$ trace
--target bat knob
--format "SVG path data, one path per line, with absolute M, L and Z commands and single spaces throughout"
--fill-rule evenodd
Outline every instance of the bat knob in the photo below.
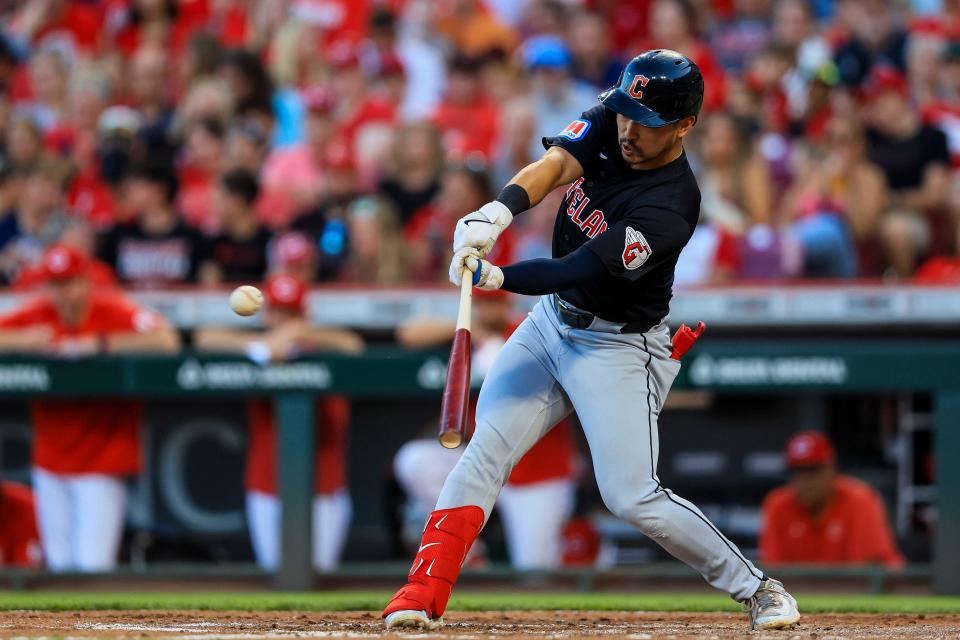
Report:
M 455 431 L 447 431 L 441 435 L 439 439 L 440 443 L 444 448 L 451 449 L 455 449 L 459 447 L 463 440 L 462 434 Z

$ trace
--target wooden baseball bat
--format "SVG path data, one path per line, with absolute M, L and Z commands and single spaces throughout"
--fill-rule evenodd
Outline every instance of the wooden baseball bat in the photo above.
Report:
M 471 343 L 470 330 L 473 272 L 464 268 L 462 277 L 456 329 L 447 368 L 445 385 L 442 398 L 439 437 L 440 442 L 443 447 L 450 449 L 459 447 L 464 440 L 467 426 L 470 386 L 470 377 Z

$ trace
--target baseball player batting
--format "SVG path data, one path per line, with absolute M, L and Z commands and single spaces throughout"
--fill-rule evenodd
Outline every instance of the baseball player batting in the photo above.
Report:
M 477 288 L 543 296 L 533 311 L 508 340 L 489 371 L 478 397 L 475 436 L 445 483 L 434 512 L 429 517 L 407 582 L 382 612 L 387 628 L 433 629 L 439 626 L 464 556 L 488 518 L 499 491 L 514 464 L 553 425 L 576 409 L 589 445 L 601 495 L 609 509 L 697 571 L 711 584 L 745 605 L 751 628 L 768 629 L 791 626 L 801 618 L 795 600 L 779 582 L 766 576 L 692 504 L 663 486 L 656 473 L 659 452 L 657 418 L 681 363 L 672 357 L 667 318 L 676 261 L 699 219 L 700 192 L 684 152 L 683 141 L 697 121 L 703 98 L 704 82 L 696 63 L 671 50 L 645 51 L 628 63 L 617 85 L 600 95 L 600 104 L 589 109 L 556 136 L 543 140 L 546 151 L 542 158 L 521 170 L 491 203 L 457 221 L 450 278 L 457 285 L 464 268 L 471 270 Z M 529 260 L 501 268 L 483 259 L 513 217 L 541 201 L 552 189 L 569 184 L 554 227 L 552 259 Z

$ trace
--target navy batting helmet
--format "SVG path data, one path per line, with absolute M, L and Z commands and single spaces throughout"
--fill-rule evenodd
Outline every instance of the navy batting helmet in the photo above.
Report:
M 599 95 L 600 102 L 610 109 L 647 127 L 660 127 L 674 123 L 685 117 L 698 115 L 703 102 L 704 82 L 698 66 L 690 59 L 674 51 L 662 49 L 643 52 L 631 60 L 621 74 L 617 85 Z

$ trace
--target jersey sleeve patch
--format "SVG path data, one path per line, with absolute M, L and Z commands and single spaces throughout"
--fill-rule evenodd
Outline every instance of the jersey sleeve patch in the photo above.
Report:
M 564 130 L 560 132 L 559 136 L 566 138 L 571 141 L 577 141 L 583 138 L 591 127 L 591 122 L 584 119 L 577 119 L 570 123 Z
M 628 270 L 634 270 L 639 268 L 649 259 L 652 254 L 652 250 L 649 244 L 641 233 L 631 227 L 627 226 L 625 236 L 625 245 L 622 257 L 623 266 Z

